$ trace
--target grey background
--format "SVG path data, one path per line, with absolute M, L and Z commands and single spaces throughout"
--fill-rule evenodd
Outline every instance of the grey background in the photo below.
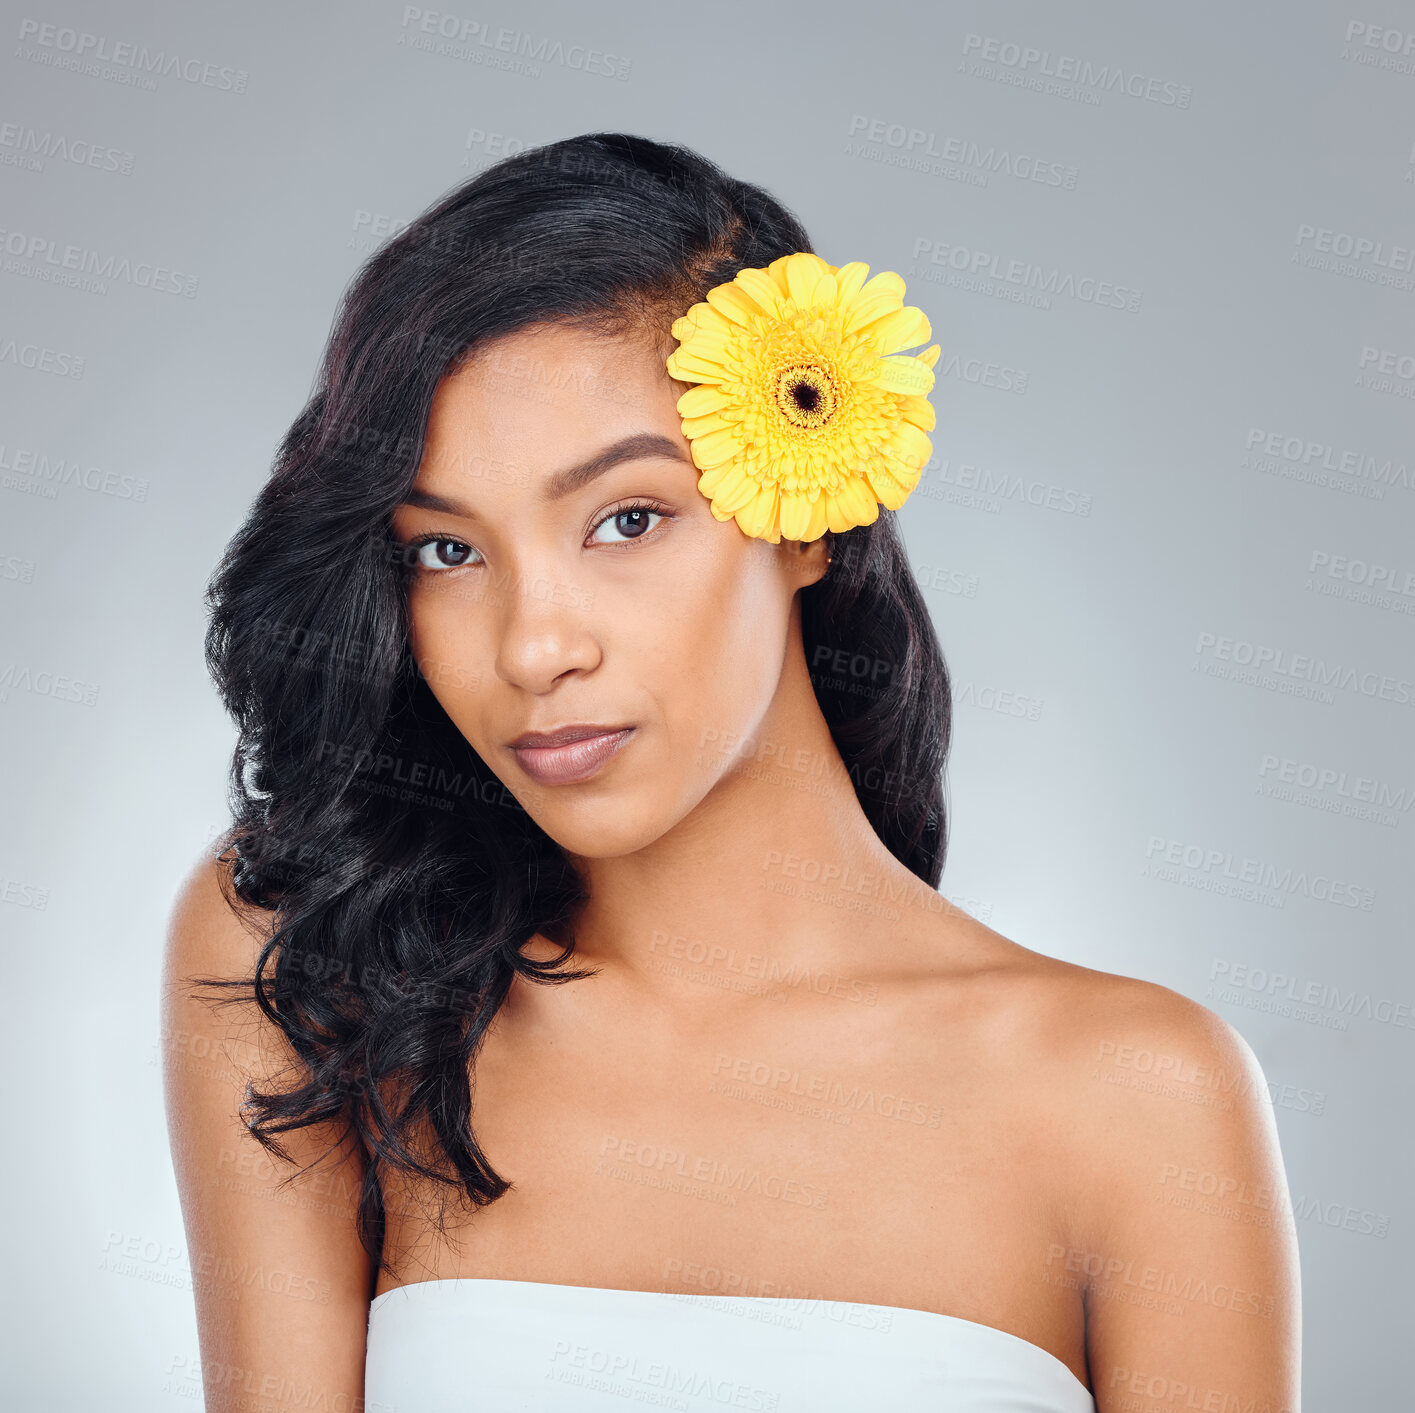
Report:
M 7 1388 L 17 1408 L 162 1410 L 198 1407 L 197 1336 L 157 1068 L 157 968 L 174 887 L 221 824 L 231 730 L 203 672 L 201 588 L 309 389 L 338 295 L 389 229 L 509 150 L 600 128 L 683 141 L 775 193 L 801 216 L 825 259 L 900 271 L 941 341 L 934 462 L 900 517 L 959 689 L 946 893 L 1032 949 L 1173 986 L 1231 1019 L 1254 1047 L 1269 1079 L 1297 1214 L 1303 1266 L 1307 1408 L 1395 1408 L 1409 1387 L 1411 961 L 1415 529 L 1410 463 L 1415 382 L 1415 14 L 1398 4 L 1043 5 L 493 5 L 438 11 L 481 27 L 461 54 L 439 52 L 398 4 L 73 4 L 4 8 L 0 87 L 0 524 L 0 718 L 5 770 L 0 906 L 12 979 L 6 1021 Z M 102 271 L 78 287 L 55 280 L 70 246 Z M 1232 660 L 1266 650 L 1282 670 L 1245 678 Z M 1322 230 L 1378 243 L 1341 262 Z M 154 79 L 117 46 L 178 60 Z M 1137 308 L 1110 307 L 1086 277 L 1135 293 Z M 575 45 L 606 51 L 616 75 L 586 71 Z M 1274 885 L 1254 899 L 1230 885 L 1247 868 Z M 151 288 L 147 266 L 177 273 L 176 292 Z

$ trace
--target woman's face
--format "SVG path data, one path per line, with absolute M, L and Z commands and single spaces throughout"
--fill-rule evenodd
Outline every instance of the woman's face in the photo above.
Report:
M 769 544 L 711 516 L 675 406 L 688 385 L 669 378 L 661 352 L 643 338 L 610 336 L 543 324 L 487 344 L 434 394 L 422 463 L 409 499 L 393 515 L 393 531 L 413 566 L 408 592 L 413 651 L 430 689 L 472 747 L 544 830 L 572 855 L 614 858 L 650 844 L 693 810 L 726 774 L 735 759 L 721 744 L 760 736 L 800 630 L 794 597 L 825 572 L 825 542 Z M 515 747 L 527 733 L 550 734 L 586 726 L 599 736 L 570 747 Z

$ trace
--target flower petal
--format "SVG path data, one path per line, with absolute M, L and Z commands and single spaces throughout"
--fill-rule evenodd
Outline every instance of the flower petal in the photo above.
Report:
M 694 307 L 699 311 L 694 320 L 694 327 L 698 334 L 709 331 L 723 338 L 729 337 L 736 332 L 739 326 L 725 311 L 717 307 L 714 301 L 710 300 L 708 302 Z
M 691 440 L 704 436 L 709 433 L 729 428 L 737 429 L 738 424 L 726 417 L 720 412 L 712 412 L 702 416 L 682 419 L 682 431 L 684 436 Z
M 862 291 L 852 302 L 844 320 L 844 332 L 849 335 L 866 329 L 877 320 L 901 308 L 899 298 L 886 289 L 868 293 Z
M 725 476 L 713 495 L 714 505 L 731 516 L 752 501 L 758 493 L 759 485 L 755 480 L 745 474 L 740 465 L 735 465 L 731 474 Z
M 769 313 L 760 306 L 740 283 L 734 281 L 720 285 L 709 291 L 706 296 L 709 306 L 736 325 L 750 327 L 753 321 L 768 317 Z
M 694 463 L 700 470 L 708 470 L 724 461 L 736 458 L 741 448 L 740 436 L 737 430 L 733 428 L 711 432 L 692 441 L 690 447 Z
M 879 353 L 887 355 L 928 342 L 931 335 L 929 320 L 922 310 L 913 306 L 905 306 L 874 322 L 867 331 Z
M 897 424 L 893 438 L 887 449 L 890 455 L 907 466 L 921 468 L 926 465 L 932 453 L 932 442 L 926 434 L 910 422 L 902 421 Z
M 885 449 L 878 454 L 878 463 L 889 476 L 907 491 L 912 491 L 921 480 L 926 459 L 924 464 L 912 464 L 894 456 Z
M 779 541 L 778 513 L 779 489 L 773 482 L 760 486 L 757 495 L 745 506 L 738 510 L 737 519 L 740 527 L 751 537 L 769 539 L 774 543 Z
M 738 329 L 722 318 L 719 327 L 698 325 L 681 345 L 686 352 L 701 357 L 709 357 L 722 361 L 729 355 L 733 339 L 738 337 Z
M 781 295 L 773 281 L 762 270 L 749 268 L 739 272 L 735 277 L 735 281 L 762 310 L 766 318 L 779 321 L 781 310 Z
M 856 474 L 846 479 L 842 484 L 840 492 L 841 502 L 857 523 L 863 524 L 872 522 L 877 516 L 877 502 L 870 492 L 868 484 L 862 475 Z
M 673 366 L 668 368 L 670 375 L 681 381 L 712 382 L 723 382 L 726 370 L 723 364 L 707 358 L 699 356 L 685 346 L 681 346 L 670 357 L 669 361 Z
M 868 297 L 879 292 L 887 291 L 901 303 L 905 293 L 905 282 L 898 273 L 890 271 L 881 271 L 863 285 L 860 292 L 862 297 Z
M 786 263 L 785 272 L 790 298 L 797 305 L 806 309 L 813 307 L 816 301 L 816 292 L 825 273 L 818 262 L 798 255 L 790 258 Z
M 795 540 L 804 540 L 811 521 L 815 498 L 797 493 L 782 495 L 780 503 L 780 527 L 783 537 Z
M 936 408 L 923 396 L 911 395 L 901 397 L 899 411 L 901 417 L 926 432 L 934 430 L 936 423 Z
M 868 467 L 865 474 L 878 501 L 891 511 L 898 510 L 908 498 L 912 487 L 906 487 L 886 471 L 881 464 Z
M 846 304 L 853 300 L 864 283 L 870 268 L 867 263 L 857 261 L 848 263 L 837 270 L 836 277 L 840 304 Z
M 735 479 L 735 475 L 741 472 L 740 462 L 730 460 L 701 472 L 697 482 L 697 490 L 710 498 L 714 497 L 723 484 L 730 478 Z
M 703 383 L 683 393 L 677 401 L 676 408 L 680 418 L 693 418 L 707 415 L 721 410 L 732 405 L 733 400 L 721 387 Z
M 829 498 L 827 515 L 829 529 L 837 533 L 862 525 L 873 523 L 878 517 L 878 504 L 870 494 L 867 484 L 859 477 L 850 477 L 844 481 L 838 491 Z

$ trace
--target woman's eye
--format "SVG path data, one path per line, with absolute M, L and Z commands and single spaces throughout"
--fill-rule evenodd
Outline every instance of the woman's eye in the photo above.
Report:
M 621 543 L 643 537 L 654 525 L 650 522 L 663 519 L 664 515 L 647 507 L 641 506 L 624 508 L 599 523 L 591 537 L 591 543 Z M 614 530 L 623 536 L 622 540 L 601 537 L 599 533 L 607 528 Z
M 472 551 L 470 546 L 453 539 L 437 539 L 423 542 L 416 547 L 415 559 L 418 566 L 425 569 L 435 570 L 459 567 L 467 562 Z

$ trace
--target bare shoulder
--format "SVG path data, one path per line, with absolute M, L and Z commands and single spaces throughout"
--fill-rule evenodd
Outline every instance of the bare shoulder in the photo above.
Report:
M 270 1080 L 289 1064 L 290 1054 L 283 1035 L 258 1012 L 244 983 L 251 977 L 275 925 L 274 913 L 244 902 L 236 893 L 230 857 L 203 852 L 179 884 L 168 915 L 162 975 L 163 1036 L 170 1096 L 176 1079 L 209 1070 L 211 1066 L 244 1067 L 246 1077 Z M 210 987 L 212 981 L 229 984 L 223 987 Z
M 290 1074 L 295 1056 L 283 1032 L 257 1008 L 249 985 L 276 924 L 274 912 L 248 903 L 237 895 L 230 856 L 205 853 L 198 858 L 178 886 L 169 911 L 163 961 L 161 1003 L 165 1078 L 170 1119 L 183 1127 L 198 1110 L 233 1122 L 248 1081 L 270 1086 Z
M 1038 1259 L 1040 1278 L 1085 1299 L 1088 1360 L 1101 1408 L 1130 1406 L 1118 1396 L 1157 1372 L 1173 1387 L 1224 1389 L 1245 1406 L 1297 1407 L 1300 1359 L 1300 1274 L 1291 1203 L 1267 1079 L 1252 1048 L 1232 1025 L 1199 1002 L 1156 982 L 1078 966 L 1028 950 L 994 933 L 979 940 L 998 1000 L 996 1025 L 1007 1041 L 1007 1072 L 1022 1098 L 1013 1114 L 1031 1138 L 1058 1223 L 1056 1236 Z
M 237 896 L 230 856 L 203 852 L 179 884 L 168 916 L 167 951 L 169 981 L 195 968 L 219 968 L 224 976 L 247 975 L 273 927 L 273 914 L 243 901 Z
M 1109 1077 L 1106 1087 L 1153 1092 L 1155 1085 L 1211 1087 L 1230 1096 L 1262 1086 L 1262 1075 L 1250 1046 L 1230 1023 L 1195 1000 L 1157 982 L 1081 966 L 1022 946 L 969 917 L 952 934 L 963 941 L 973 988 L 992 997 L 995 1023 L 1012 1035 L 1030 1063 L 1041 1064 L 1064 1085 L 1087 1081 L 1077 1095 L 1094 1094 L 1103 1110 L 1108 1105 L 1098 1081 L 1103 1071 Z M 1133 1083 L 1114 1077 L 1121 1074 L 1133 1075 Z
M 1267 1080 L 1252 1048 L 1232 1024 L 1200 1003 L 1160 983 L 1080 966 L 1024 947 L 970 918 L 953 926 L 954 953 L 967 957 L 960 1006 L 974 1021 L 980 1052 L 990 1056 L 1046 1130 L 1060 1178 L 1068 1169 L 1085 1201 L 1101 1198 L 1155 1200 L 1153 1188 L 1198 1167 L 1231 1175 L 1240 1170 L 1264 1183 L 1281 1183 L 1276 1131 Z
M 1067 1220 L 1066 1262 L 1074 1261 L 1085 1282 L 1120 1261 L 1166 1259 L 1176 1271 L 1195 1259 L 1227 1275 L 1245 1310 L 1293 1314 L 1297 1275 L 1290 1201 L 1268 1081 L 1253 1049 L 1233 1025 L 1200 1003 L 1162 984 L 1063 962 L 997 937 L 995 948 L 1010 1004 L 1005 1007 L 1014 1077 L 1026 1089 Z
M 280 1135 L 288 1162 L 275 1163 L 242 1117 L 250 1085 L 282 1091 L 295 1058 L 285 1034 L 252 1003 L 247 985 L 214 991 L 202 984 L 210 980 L 244 983 L 252 977 L 275 920 L 271 911 L 245 904 L 235 895 L 229 863 L 207 854 L 199 858 L 178 888 L 170 911 L 163 967 L 162 1030 L 163 1075 L 171 1154 L 183 1214 L 199 1330 L 207 1409 L 233 1413 L 244 1395 L 221 1379 L 221 1369 L 257 1369 L 272 1381 L 288 1379 L 328 1406 L 352 1406 L 360 1394 L 371 1263 L 357 1236 L 356 1209 L 362 1187 L 362 1154 L 347 1145 L 337 1123 L 311 1124 Z
M 1124 1117 L 1127 1133 L 1138 1127 L 1171 1131 L 1198 1126 L 1221 1127 L 1217 1116 L 1229 1115 L 1239 1125 L 1267 1111 L 1267 1080 L 1250 1045 L 1232 1024 L 1197 1001 L 1165 985 L 1135 977 L 1096 970 L 1032 953 L 1037 960 L 1022 968 L 1029 978 L 1025 1006 L 1035 1030 L 1036 1058 L 1045 1062 L 1059 1096 L 1069 1096 L 1068 1109 L 1077 1120 L 1109 1124 Z
M 1268 1082 L 1252 1047 L 1229 1022 L 1195 1000 L 1159 983 L 1079 966 L 1029 950 L 984 928 L 983 954 L 991 957 L 997 1031 L 1006 1039 L 1007 1072 L 1022 1099 L 1014 1115 L 1033 1137 L 1060 1220 L 1058 1239 L 1045 1254 L 1043 1278 L 1086 1293 L 1091 1362 L 1100 1387 L 1113 1369 L 1161 1367 L 1162 1358 L 1179 1374 L 1222 1349 L 1222 1372 L 1234 1387 L 1259 1386 L 1294 1407 L 1300 1322 L 1298 1258 L 1290 1198 Z M 1180 1349 L 1171 1338 L 1181 1316 L 1195 1347 Z

